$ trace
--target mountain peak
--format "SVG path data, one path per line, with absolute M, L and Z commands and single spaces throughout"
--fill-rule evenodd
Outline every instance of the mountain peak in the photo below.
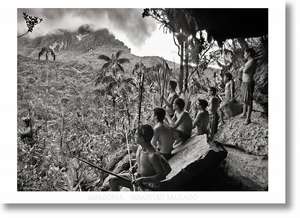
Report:
M 37 52 L 43 47 L 49 47 L 53 49 L 57 53 L 68 51 L 73 51 L 77 53 L 84 53 L 98 48 L 103 46 L 107 47 L 111 47 L 113 49 L 126 50 L 131 51 L 123 42 L 119 40 L 106 28 L 100 29 L 94 31 L 90 26 L 86 24 L 87 25 L 81 25 L 77 30 L 72 32 L 64 29 L 59 29 L 49 34 L 30 39 L 31 38 L 24 38 L 18 39 L 18 53 L 22 54 L 26 56 L 35 56 Z

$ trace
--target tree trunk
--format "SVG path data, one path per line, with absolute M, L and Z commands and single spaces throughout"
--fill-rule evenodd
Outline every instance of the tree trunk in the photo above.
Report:
M 140 126 L 141 120 L 141 110 L 143 98 L 144 81 L 144 73 L 143 71 L 140 79 L 140 91 L 139 95 L 140 93 L 139 99 L 138 114 L 138 126 Z
M 180 69 L 178 81 L 179 85 L 179 94 L 182 93 L 183 85 L 184 70 L 183 63 L 184 49 L 184 45 L 183 40 L 180 44 Z
M 116 100 L 114 95 L 112 96 L 113 106 L 113 120 L 115 131 L 117 129 L 116 120 Z
M 60 150 L 62 151 L 63 144 L 64 140 L 64 133 L 65 123 L 64 116 L 64 112 L 63 110 L 61 115 L 62 117 L 61 123 L 60 138 Z
M 125 105 L 126 103 L 126 111 L 128 123 L 128 129 L 131 129 L 131 120 L 130 116 L 131 118 L 128 105 L 129 98 L 128 101 L 126 101 Z
M 188 86 L 189 70 L 189 58 L 188 47 L 188 43 L 186 40 L 185 45 L 185 64 L 184 62 L 185 70 L 185 83 L 184 92 L 188 91 Z

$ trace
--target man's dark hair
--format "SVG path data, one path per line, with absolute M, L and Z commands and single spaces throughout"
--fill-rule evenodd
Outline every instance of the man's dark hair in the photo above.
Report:
M 178 106 L 180 110 L 183 110 L 185 106 L 185 102 L 184 101 L 182 98 L 177 98 L 174 103 Z
M 203 99 L 199 99 L 198 102 L 202 109 L 206 109 L 208 105 L 208 102 L 207 101 Z
M 177 82 L 174 80 L 170 80 L 169 83 L 170 87 L 174 90 L 175 90 L 177 86 Z
M 160 122 L 163 122 L 164 119 L 166 114 L 165 110 L 162 108 L 155 108 L 154 111 L 154 115 L 158 118 L 156 119 Z
M 214 96 L 215 94 L 216 96 L 217 90 L 215 87 L 210 87 L 210 90 Z
M 231 73 L 225 73 L 225 77 L 226 77 L 230 80 L 232 80 L 233 77 Z
M 147 125 L 141 125 L 138 129 L 137 133 L 138 135 L 143 137 L 145 141 L 146 142 L 150 142 L 153 136 L 154 132 L 153 133 L 153 129 L 150 125 L 146 124 Z
M 256 53 L 254 49 L 252 48 L 246 48 L 245 51 L 246 53 L 250 54 L 251 57 L 254 58 Z

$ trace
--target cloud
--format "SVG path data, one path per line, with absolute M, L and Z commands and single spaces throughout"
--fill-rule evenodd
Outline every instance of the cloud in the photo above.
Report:
M 72 31 L 80 31 L 87 32 L 103 28 L 108 28 L 117 38 L 119 34 L 121 38 L 125 36 L 131 43 L 137 46 L 144 44 L 145 42 L 157 28 L 157 24 L 153 20 L 142 18 L 142 9 L 132 9 L 128 8 L 124 9 L 107 9 L 103 8 L 99 9 L 94 8 L 90 9 L 54 9 L 56 8 L 40 9 L 36 8 L 32 9 L 18 9 L 18 32 L 21 33 L 27 30 L 22 14 L 24 11 L 31 15 L 38 16 L 44 19 L 42 23 L 38 24 L 31 35 L 33 37 L 53 32 L 58 29 L 64 29 Z

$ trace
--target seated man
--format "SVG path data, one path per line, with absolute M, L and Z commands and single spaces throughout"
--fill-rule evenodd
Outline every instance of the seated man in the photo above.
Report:
M 175 129 L 176 136 L 175 134 L 176 140 L 178 143 L 178 140 L 183 143 L 188 139 L 191 137 L 192 130 L 193 126 L 193 122 L 189 114 L 189 113 L 184 110 L 185 106 L 185 103 L 183 99 L 179 98 L 177 98 L 174 103 L 173 108 L 174 106 L 175 113 L 173 119 L 171 119 L 168 115 L 166 116 L 171 127 Z
M 136 179 L 137 180 L 133 181 L 136 185 L 141 185 L 144 183 L 149 183 L 156 184 L 160 182 L 161 180 L 165 179 L 167 174 L 171 171 L 171 169 L 167 161 L 155 149 L 151 144 L 151 140 L 153 136 L 153 128 L 149 125 L 142 125 L 138 130 L 136 137 L 136 143 L 140 145 L 136 153 L 136 161 L 137 171 L 135 175 Z M 115 177 L 110 178 L 109 183 L 112 191 L 119 191 L 120 187 L 127 187 L 132 189 L 131 177 L 129 173 L 124 173 L 119 175 L 125 178 L 128 178 L 128 181 Z
M 193 122 L 193 128 L 197 127 L 197 134 L 199 135 L 208 134 L 208 128 L 209 118 L 209 114 L 207 110 L 206 109 L 208 105 L 208 103 L 207 101 L 203 99 L 199 99 L 198 102 L 197 107 L 198 111 L 195 119 Z
M 154 128 L 154 135 L 151 141 L 152 145 L 154 145 L 159 151 L 167 160 L 171 158 L 171 153 L 175 139 L 173 136 L 173 132 L 169 127 L 164 124 L 164 121 L 166 113 L 164 109 L 162 108 L 155 108 L 154 111 L 154 117 L 156 124 Z

